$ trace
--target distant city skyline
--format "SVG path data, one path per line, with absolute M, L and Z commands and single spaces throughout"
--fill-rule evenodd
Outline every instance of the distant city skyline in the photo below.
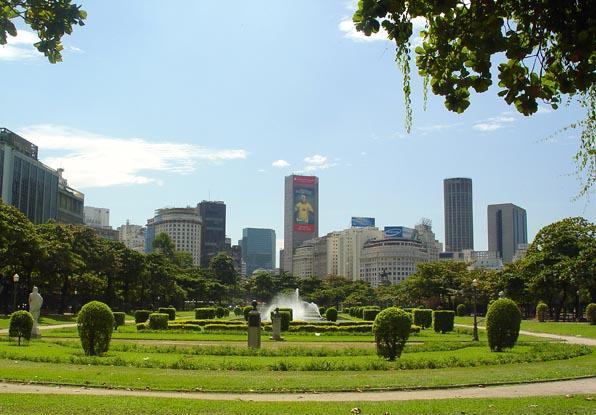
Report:
M 203 19 L 221 13 L 219 2 L 188 2 L 183 14 L 156 1 L 132 0 L 121 2 L 106 0 L 84 4 L 89 16 L 85 25 L 64 38 L 64 61 L 53 66 L 34 50 L 35 34 L 24 26 L 19 27 L 19 36 L 0 48 L 0 66 L 9 84 L 3 85 L 0 123 L 39 147 L 39 160 L 54 169 L 62 167 L 69 186 L 85 194 L 85 205 L 109 208 L 111 224 L 115 229 L 127 222 L 143 226 L 157 208 L 195 206 L 203 200 L 226 202 L 226 234 L 234 241 L 241 239 L 243 227 L 274 228 L 280 248 L 284 237 L 284 177 L 293 174 L 319 176 L 319 235 L 349 227 L 351 217 L 375 217 L 377 226 L 414 226 L 422 216 L 431 219 L 436 237 L 444 243 L 443 178 L 466 177 L 473 179 L 474 249 L 486 251 L 488 230 L 485 212 L 489 204 L 514 203 L 528 211 L 528 241 L 544 226 L 566 217 L 579 216 L 596 221 L 594 202 L 572 200 L 579 190 L 573 157 L 578 147 L 578 130 L 569 130 L 553 136 L 556 131 L 586 116 L 578 104 L 562 105 L 556 111 L 543 104 L 535 115 L 526 118 L 496 96 L 500 88 L 494 83 L 485 94 L 471 93 L 471 105 L 462 115 L 446 111 L 441 98 L 428 93 L 427 109 L 423 112 L 423 84 L 415 69 L 412 73 L 413 129 L 405 134 L 401 76 L 394 63 L 394 44 L 378 37 L 366 38 L 352 29 L 353 2 L 239 2 L 223 31 L 219 19 Z

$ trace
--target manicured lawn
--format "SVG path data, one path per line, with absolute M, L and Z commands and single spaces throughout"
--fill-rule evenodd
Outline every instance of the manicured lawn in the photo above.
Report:
M 39 323 L 42 325 L 49 325 L 69 323 L 76 323 L 76 316 L 70 315 L 49 315 L 47 316 L 41 316 Z M 0 316 L 0 329 L 9 327 L 10 316 Z
M 207 391 L 328 391 L 386 388 L 394 389 L 456 385 L 470 385 L 521 382 L 590 376 L 596 376 L 596 352 L 591 354 L 570 359 L 531 363 L 523 363 L 476 367 L 458 367 L 442 369 L 399 370 L 388 372 L 384 370 L 350 371 L 269 371 L 197 370 L 164 369 L 115 366 L 96 366 L 84 364 L 66 364 L 33 362 L 21 360 L 0 359 L 0 378 L 4 380 L 93 386 L 161 390 L 194 390 L 198 388 Z
M 211 401 L 180 399 L 139 397 L 78 396 L 5 394 L 0 401 L 0 413 L 15 415 L 79 415 L 111 415 L 116 413 L 122 415 L 153 415 L 180 414 L 243 415 L 247 414 L 262 415 L 270 414 L 283 415 L 305 414 L 316 415 L 350 414 L 353 408 L 360 408 L 363 414 L 381 414 L 388 413 L 392 415 L 419 414 L 423 415 L 460 414 L 490 414 L 511 415 L 526 414 L 530 415 L 569 414 L 586 415 L 595 413 L 596 405 L 591 396 L 510 398 L 476 399 L 455 399 L 418 401 L 366 402 L 265 402 L 243 401 Z
M 521 329 L 527 331 L 545 333 L 561 335 L 582 337 L 596 339 L 596 325 L 591 325 L 585 322 L 580 323 L 572 322 L 539 322 L 535 320 L 522 320 Z M 456 317 L 455 323 L 460 324 L 473 325 L 473 317 Z M 479 326 L 484 326 L 484 317 L 478 319 Z

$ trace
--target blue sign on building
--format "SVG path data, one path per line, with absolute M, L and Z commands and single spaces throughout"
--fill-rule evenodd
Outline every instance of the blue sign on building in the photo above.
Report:
M 384 229 L 384 234 L 385 238 L 395 238 L 412 239 L 416 239 L 417 235 L 416 230 L 411 228 L 400 226 L 386 226 Z
M 351 220 L 351 226 L 354 227 L 374 227 L 375 225 L 375 218 L 365 217 L 352 217 Z

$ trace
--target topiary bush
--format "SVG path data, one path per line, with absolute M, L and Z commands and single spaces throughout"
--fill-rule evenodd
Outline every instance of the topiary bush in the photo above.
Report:
M 217 307 L 215 311 L 216 311 L 216 317 L 218 318 L 222 318 L 226 315 L 225 314 L 226 309 L 220 306 L 218 307 Z
M 242 316 L 243 315 L 243 311 L 241 307 L 237 306 L 235 308 L 234 306 L 233 312 L 236 317 Z
M 592 325 L 596 325 L 596 303 L 591 303 L 587 305 L 586 310 L 586 318 L 588 322 Z
M 248 321 L 249 314 L 252 309 L 252 306 L 247 306 L 243 307 L 243 313 L 245 321 Z
M 536 314 L 536 319 L 540 322 L 545 322 L 547 318 L 548 312 L 548 305 L 541 301 L 537 304 L 536 309 L 536 311 L 535 316 Z
M 293 309 L 291 308 L 279 308 L 280 313 L 281 311 L 285 311 L 289 312 L 290 316 L 290 321 L 293 321 Z
M 491 350 L 499 352 L 506 348 L 512 348 L 516 343 L 519 333 L 521 322 L 521 313 L 516 303 L 509 299 L 503 298 L 493 302 L 488 309 L 485 322 L 489 346 Z
M 79 312 L 77 320 L 77 327 L 81 342 L 85 355 L 90 356 L 100 355 L 108 351 L 114 326 L 114 317 L 112 311 L 105 303 L 97 301 L 91 301 L 83 306 Z
M 123 312 L 113 312 L 114 320 L 114 329 L 117 329 L 117 327 L 126 325 L 125 324 L 125 313 Z
M 148 310 L 136 310 L 134 314 L 135 318 L 135 323 L 142 323 L 146 322 L 149 318 L 150 313 L 152 312 Z
M 362 309 L 362 313 L 361 317 L 363 320 L 370 321 L 374 321 L 376 317 L 379 313 L 380 309 L 376 307 L 366 307 Z
M 169 315 L 165 313 L 152 313 L 149 317 L 149 329 L 156 330 L 167 330 L 168 328 Z
M 158 313 L 165 314 L 167 314 L 169 320 L 175 320 L 176 316 L 176 309 L 173 307 L 162 307 L 158 308 Z
M 463 317 L 467 315 L 467 306 L 464 304 L 459 304 L 456 309 L 456 313 L 458 317 Z
M 326 312 L 327 308 L 323 306 L 322 306 L 320 307 L 319 308 L 319 312 L 320 316 L 325 316 L 326 314 Z
M 326 310 L 325 315 L 326 320 L 335 322 L 336 320 L 337 322 L 338 313 L 336 308 L 334 307 L 330 307 Z
M 391 361 L 400 357 L 406 342 L 410 334 L 412 322 L 410 315 L 399 308 L 393 307 L 389 307 L 379 313 L 375 318 L 372 329 L 375 338 L 377 354 Z
M 206 307 L 202 308 L 196 308 L 195 311 L 195 319 L 214 319 L 216 316 L 216 309 L 212 307 Z
M 18 338 L 18 345 L 21 346 L 21 338 L 28 340 L 30 340 L 32 332 L 33 322 L 33 316 L 27 311 L 22 310 L 12 313 L 10 318 L 9 327 L 9 337 L 14 339 L 14 337 Z
M 412 309 L 413 324 L 420 327 L 424 329 L 432 326 L 432 317 L 433 309 Z
M 291 319 L 291 315 L 289 311 L 280 309 L 279 313 L 281 318 L 281 331 L 288 331 L 290 326 Z
M 433 313 L 433 327 L 435 332 L 439 332 L 443 334 L 449 332 L 453 331 L 454 326 L 454 322 L 455 312 L 450 310 L 435 310 Z

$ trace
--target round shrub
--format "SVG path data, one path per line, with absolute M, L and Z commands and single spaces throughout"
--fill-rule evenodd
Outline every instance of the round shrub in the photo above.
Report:
M 548 305 L 542 301 L 537 304 L 536 309 L 536 319 L 540 322 L 545 322 L 547 318 L 548 310 Z
M 463 317 L 467 315 L 467 306 L 464 304 L 459 304 L 456 309 L 456 313 L 458 317 Z
M 195 309 L 195 319 L 214 319 L 216 316 L 216 309 L 212 307 L 206 307 L 202 308 L 199 308 Z
M 389 307 L 379 313 L 375 318 L 372 329 L 375 338 L 377 354 L 391 361 L 401 356 L 402 351 L 409 336 L 412 322 L 409 314 L 398 308 L 394 307 Z
M 165 314 L 167 314 L 169 320 L 175 320 L 176 316 L 176 309 L 173 307 L 162 307 L 158 308 L 158 313 Z
M 412 309 L 413 324 L 420 327 L 424 329 L 432 326 L 432 317 L 433 309 Z
M 325 315 L 326 320 L 335 322 L 336 320 L 337 322 L 338 313 L 336 308 L 335 307 L 331 307 L 327 309 Z
M 85 355 L 90 356 L 100 355 L 108 351 L 114 325 L 114 317 L 112 311 L 105 303 L 97 301 L 91 301 L 83 306 L 79 312 L 77 320 L 77 326 L 82 345 Z
M 442 334 L 453 331 L 454 326 L 454 322 L 455 312 L 450 310 L 435 310 L 433 313 L 433 327 L 435 332 L 441 332 Z
M 113 312 L 114 320 L 114 328 L 117 329 L 117 327 L 126 325 L 125 324 L 125 313 L 123 312 Z
M 326 307 L 322 306 L 320 307 L 319 308 L 319 312 L 320 316 L 325 316 L 326 314 Z
M 248 321 L 249 314 L 252 309 L 252 306 L 247 306 L 243 307 L 243 313 L 245 321 Z
M 148 310 L 136 310 L 134 314 L 135 318 L 135 323 L 142 323 L 146 322 L 149 318 L 150 313 L 152 312 Z
M 165 313 L 152 313 L 149 317 L 149 329 L 156 330 L 166 330 L 168 329 L 168 325 L 169 315 Z
M 591 303 L 587 305 L 586 310 L 586 318 L 588 322 L 592 325 L 596 325 L 596 303 Z
M 241 307 L 237 306 L 235 308 L 234 306 L 233 312 L 236 317 L 242 316 L 243 315 L 243 311 Z
M 27 311 L 21 310 L 13 313 L 10 318 L 9 327 L 9 337 L 15 338 L 14 337 L 18 338 L 18 345 L 20 346 L 21 342 L 21 338 L 25 338 L 26 340 L 30 340 L 32 332 L 33 322 L 33 316 Z
M 225 308 L 224 308 L 220 306 L 215 309 L 217 319 L 218 318 L 223 318 L 225 315 Z
M 290 321 L 293 321 L 293 309 L 291 308 L 279 308 L 279 310 L 280 312 L 285 311 L 289 312 L 290 316 Z
M 519 333 L 521 321 L 521 313 L 516 303 L 509 299 L 503 298 L 493 302 L 488 309 L 486 316 L 486 328 L 489 346 L 492 351 L 501 351 L 506 348 L 512 348 L 516 343 Z

